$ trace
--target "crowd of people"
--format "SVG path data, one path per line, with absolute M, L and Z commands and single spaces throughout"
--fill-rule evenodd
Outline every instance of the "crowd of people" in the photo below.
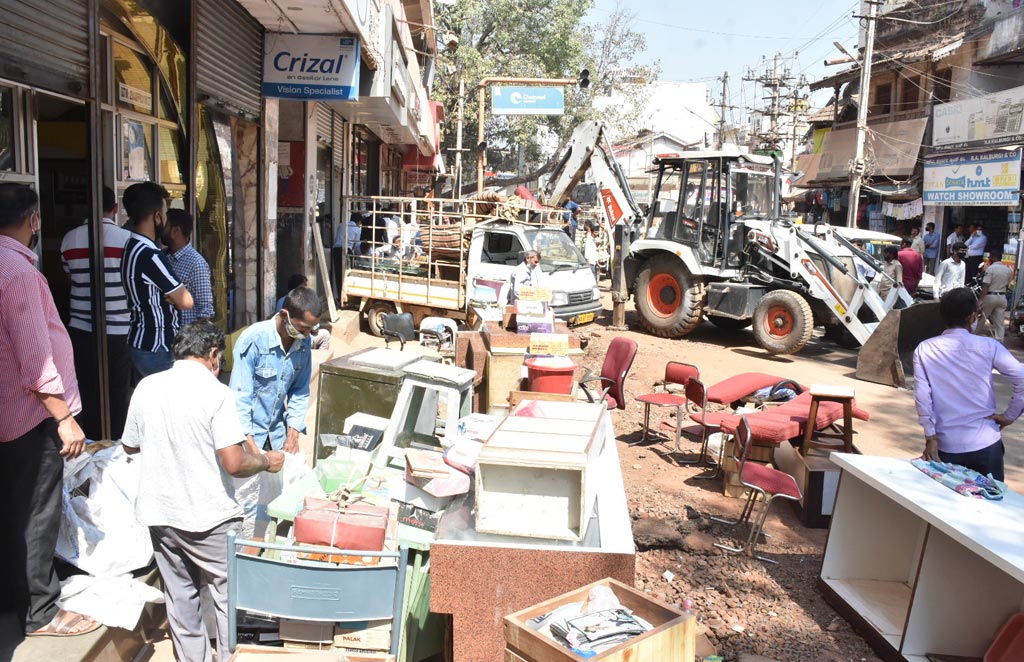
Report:
M 215 313 L 208 265 L 190 243 L 194 221 L 185 211 L 167 208 L 167 191 L 148 181 L 130 186 L 121 199 L 129 222 L 121 228 L 116 221 L 119 205 L 112 190 L 104 189 L 102 220 L 105 314 L 112 436 L 139 465 L 140 487 L 135 504 L 138 521 L 148 527 L 163 584 L 171 637 L 178 660 L 212 660 L 212 652 L 199 601 L 199 586 L 209 585 L 217 617 L 218 659 L 227 659 L 227 535 L 242 519 L 232 479 L 281 470 L 287 453 L 296 453 L 308 408 L 312 365 L 311 340 L 323 308 L 317 293 L 303 284 L 288 291 L 273 317 L 245 328 L 235 343 L 229 385 L 219 379 L 226 348 L 225 333 L 209 320 Z M 63 462 L 81 455 L 89 439 L 99 439 L 99 400 L 94 383 L 97 366 L 88 224 L 71 230 L 63 240 L 60 253 L 71 283 L 71 302 L 67 327 L 58 312 L 47 280 L 36 267 L 40 217 L 39 196 L 27 185 L 0 182 L 0 395 L 7 412 L 0 420 L 0 550 L 0 609 L 15 611 L 27 636 L 75 636 L 94 631 L 100 624 L 90 617 L 59 609 L 60 586 L 54 558 L 62 511 Z

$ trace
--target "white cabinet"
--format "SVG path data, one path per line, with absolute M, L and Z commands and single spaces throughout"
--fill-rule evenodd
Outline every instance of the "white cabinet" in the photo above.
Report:
M 1024 497 L 1010 492 L 1003 501 L 988 501 L 961 496 L 917 470 L 908 460 L 833 453 L 832 460 L 843 470 L 818 584 L 828 601 L 861 630 L 884 658 L 925 662 L 927 653 L 981 657 L 1005 622 L 1024 607 Z

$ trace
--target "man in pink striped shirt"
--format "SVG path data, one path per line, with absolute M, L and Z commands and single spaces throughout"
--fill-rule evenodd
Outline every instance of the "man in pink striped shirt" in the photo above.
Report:
M 81 409 L 70 338 L 58 315 L 45 277 L 34 267 L 37 257 L 32 249 L 37 242 L 40 223 L 38 194 L 21 184 L 0 183 L 0 400 L 3 410 L 0 420 L 0 598 L 14 607 L 27 635 L 65 636 L 83 634 L 100 626 L 92 619 L 57 608 L 60 587 L 53 563 L 62 509 L 63 458 L 76 458 L 85 448 L 85 436 L 74 417 Z

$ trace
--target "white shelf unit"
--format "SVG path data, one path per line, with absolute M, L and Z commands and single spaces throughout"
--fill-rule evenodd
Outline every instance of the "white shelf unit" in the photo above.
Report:
M 985 501 L 959 495 L 918 471 L 906 460 L 834 453 L 831 458 L 843 470 L 820 575 L 820 584 L 827 599 L 860 628 L 884 660 L 924 660 L 927 653 L 981 657 L 1004 623 L 1015 613 L 1024 609 L 1024 498 L 1012 492 L 1002 501 Z

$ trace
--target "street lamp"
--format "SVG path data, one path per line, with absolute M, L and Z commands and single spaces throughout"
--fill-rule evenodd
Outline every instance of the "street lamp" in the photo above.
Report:
M 589 84 L 589 70 L 583 69 L 577 79 L 516 78 L 512 77 L 485 77 L 478 83 L 478 146 L 483 145 L 485 149 L 479 149 L 477 157 L 477 194 L 483 194 L 486 157 L 486 144 L 484 132 L 486 90 L 489 85 L 495 83 L 511 83 L 529 85 L 569 85 L 576 84 L 585 89 Z

